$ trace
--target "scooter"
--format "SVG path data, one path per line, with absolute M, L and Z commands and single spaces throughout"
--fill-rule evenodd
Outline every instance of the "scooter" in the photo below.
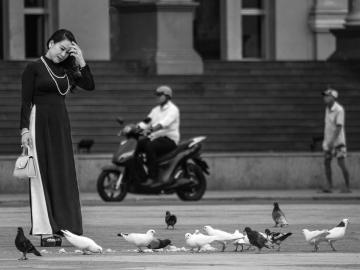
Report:
M 114 154 L 112 160 L 112 165 L 103 167 L 101 172 L 97 180 L 97 192 L 104 201 L 122 201 L 125 197 L 127 193 L 142 194 L 171 194 L 176 193 L 181 200 L 188 201 L 193 201 L 200 200 L 203 196 L 206 190 L 207 182 L 204 174 L 209 174 L 207 162 L 202 159 L 200 149 L 201 151 L 202 142 L 207 138 L 203 136 L 192 138 L 179 144 L 175 150 L 161 157 L 157 161 L 159 168 L 159 172 L 158 181 L 162 184 L 155 187 L 144 186 L 142 185 L 148 178 L 148 170 L 146 166 L 146 157 L 144 153 L 137 153 L 137 147 L 138 141 L 149 135 L 137 125 L 133 124 L 129 124 L 124 126 L 118 134 L 121 138 L 119 148 Z M 117 122 L 123 126 L 124 122 L 121 118 L 117 118 Z

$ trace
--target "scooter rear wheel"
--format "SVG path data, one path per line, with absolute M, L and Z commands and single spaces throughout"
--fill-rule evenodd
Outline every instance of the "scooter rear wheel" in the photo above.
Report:
M 115 171 L 103 171 L 99 176 L 97 182 L 97 190 L 100 197 L 105 201 L 122 201 L 125 197 L 127 193 L 127 187 L 125 183 L 120 184 L 119 188 L 116 188 L 118 179 L 119 179 L 120 175 L 122 172 L 113 170 Z
M 206 179 L 204 175 L 202 170 L 196 165 L 192 163 L 188 163 L 187 166 L 188 173 L 189 175 L 188 176 L 184 175 L 182 177 L 191 179 L 194 183 L 187 187 L 184 187 L 176 191 L 177 194 L 180 199 L 184 201 L 195 201 L 200 200 L 203 196 L 206 190 L 207 182 L 206 184 Z

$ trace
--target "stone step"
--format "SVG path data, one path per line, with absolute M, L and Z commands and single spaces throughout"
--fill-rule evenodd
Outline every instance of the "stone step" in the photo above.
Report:
M 75 90 L 66 100 L 71 121 L 74 148 L 82 138 L 90 138 L 95 140 L 93 152 L 113 152 L 117 147 L 119 139 L 116 135 L 119 129 L 114 120 L 119 114 L 129 122 L 137 122 L 144 118 L 154 103 L 153 91 L 159 84 L 170 84 L 174 89 L 174 99 L 181 110 L 181 132 L 183 139 L 198 135 L 207 135 L 208 139 L 204 147 L 205 151 L 225 152 L 250 151 L 309 151 L 313 136 L 322 136 L 324 105 L 320 94 L 329 84 L 340 90 L 340 100 L 346 109 L 346 124 L 348 143 L 352 150 L 360 150 L 360 99 L 359 95 L 360 83 L 356 70 L 358 66 L 337 63 L 317 62 L 205 62 L 205 75 L 189 76 L 157 76 L 134 74 L 127 74 L 123 63 L 103 62 L 90 62 L 95 76 L 96 91 L 88 92 Z M 5 71 L 8 65 L 7 73 L 1 73 L 0 86 L 0 153 L 18 153 L 20 137 L 18 127 L 20 104 L 21 74 L 24 63 L 8 63 L 0 62 L 0 71 Z

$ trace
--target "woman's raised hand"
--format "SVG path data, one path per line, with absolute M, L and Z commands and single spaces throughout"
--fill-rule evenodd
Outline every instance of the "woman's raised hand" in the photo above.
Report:
M 83 57 L 82 51 L 78 45 L 74 42 L 72 42 L 71 49 L 69 51 L 70 55 L 74 57 L 75 58 L 78 65 L 80 65 L 80 67 L 84 67 L 86 65 L 85 61 Z

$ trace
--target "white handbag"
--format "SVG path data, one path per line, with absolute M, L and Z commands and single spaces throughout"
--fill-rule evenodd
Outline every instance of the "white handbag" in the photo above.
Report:
M 13 176 L 19 179 L 27 179 L 31 178 L 36 177 L 35 162 L 33 156 L 29 154 L 30 152 L 30 147 L 27 145 L 22 147 L 23 150 L 22 153 L 17 159 L 15 163 L 15 167 L 13 172 Z

